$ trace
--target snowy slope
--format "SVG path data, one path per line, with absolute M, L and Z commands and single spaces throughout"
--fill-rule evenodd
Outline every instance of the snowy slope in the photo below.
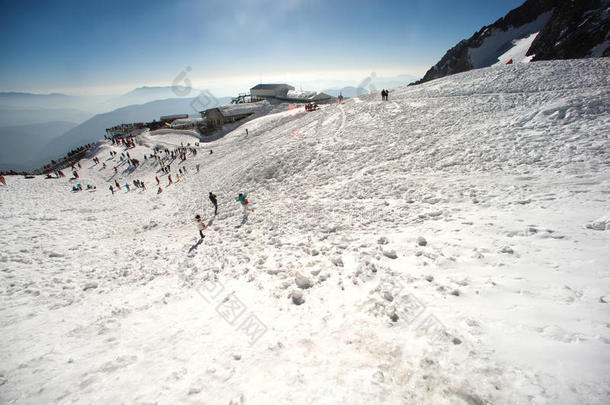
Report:
M 604 59 L 545 62 L 485 68 L 390 92 L 388 103 L 367 95 L 307 113 L 301 108 L 279 107 L 269 115 L 240 122 L 241 126 L 212 142 L 201 143 L 197 156 L 188 158 L 182 182 L 170 185 L 149 160 L 133 172 L 119 167 L 120 183 L 138 178 L 146 182 L 148 190 L 111 194 L 107 189 L 116 160 L 107 160 L 113 147 L 104 143 L 97 152 L 107 169 L 83 159 L 80 183 L 97 185 L 97 192 L 69 193 L 73 181 L 8 178 L 8 187 L 0 187 L 0 267 L 1 303 L 0 398 L 4 404 L 57 403 L 356 404 L 607 404 L 610 400 L 610 332 L 608 321 L 610 294 L 609 242 L 610 138 L 610 59 Z M 130 155 L 139 158 L 153 148 L 200 142 L 193 132 L 165 130 L 142 136 Z M 246 191 L 254 211 L 244 217 L 234 197 Z M 192 217 L 199 212 L 209 225 L 201 244 Z M 215 218 L 207 196 L 210 190 L 219 195 L 219 213 Z M 160 177 L 164 191 L 156 195 L 155 174 Z

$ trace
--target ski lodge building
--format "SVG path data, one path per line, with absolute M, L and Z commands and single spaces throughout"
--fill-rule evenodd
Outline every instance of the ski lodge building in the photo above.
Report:
M 308 91 L 296 91 L 294 87 L 284 83 L 285 84 L 258 84 L 250 89 L 250 94 L 252 101 L 271 99 L 290 102 L 301 103 L 308 103 L 312 102 L 319 103 L 329 103 L 333 101 L 333 97 L 325 93 Z
M 216 129 L 221 127 L 225 124 L 229 124 L 248 117 L 268 105 L 268 103 L 262 103 L 249 103 L 241 104 L 225 105 L 205 110 L 200 112 L 202 118 L 206 119 L 208 129 Z

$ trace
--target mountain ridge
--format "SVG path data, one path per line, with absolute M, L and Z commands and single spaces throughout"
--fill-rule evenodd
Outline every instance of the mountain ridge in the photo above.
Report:
M 531 61 L 563 59 L 576 59 L 591 56 L 610 56 L 610 41 L 606 39 L 610 26 L 610 14 L 607 8 L 610 4 L 610 0 L 584 0 L 577 3 L 566 0 L 527 0 L 523 4 L 497 20 L 492 24 L 483 27 L 469 38 L 462 40 L 446 52 L 440 60 L 426 72 L 423 78 L 411 83 L 415 85 L 449 75 L 467 71 L 476 68 L 486 67 L 498 62 L 500 59 L 493 60 L 493 53 L 499 56 L 504 48 L 510 48 L 511 44 L 527 35 L 538 33 L 526 53 Z M 492 57 L 482 66 L 472 61 L 472 54 L 488 44 L 488 51 Z M 532 23 L 546 14 L 550 14 L 542 27 L 533 27 L 529 32 L 517 29 Z M 512 32 L 514 36 L 494 44 L 498 36 Z M 595 49 L 604 46 L 603 50 Z

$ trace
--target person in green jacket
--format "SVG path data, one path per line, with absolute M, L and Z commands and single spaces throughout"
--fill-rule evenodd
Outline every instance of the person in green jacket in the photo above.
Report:
M 248 210 L 247 206 L 248 206 L 247 194 L 240 193 L 236 200 L 236 201 L 241 203 L 244 210 L 244 214 L 246 214 Z

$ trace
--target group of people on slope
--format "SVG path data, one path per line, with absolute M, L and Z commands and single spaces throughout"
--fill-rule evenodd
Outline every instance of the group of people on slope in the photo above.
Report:
M 195 224 L 197 225 L 201 239 L 205 238 L 203 232 L 207 227 L 202 218 L 200 214 L 195 214 Z M 238 202 L 242 205 L 244 212 L 243 210 L 245 216 L 248 211 L 248 204 L 247 195 L 241 192 L 236 199 L 236 202 Z M 213 193 L 209 191 L 209 198 L 212 203 L 214 207 L 214 216 L 218 215 L 217 214 L 218 206 L 217 196 Z

